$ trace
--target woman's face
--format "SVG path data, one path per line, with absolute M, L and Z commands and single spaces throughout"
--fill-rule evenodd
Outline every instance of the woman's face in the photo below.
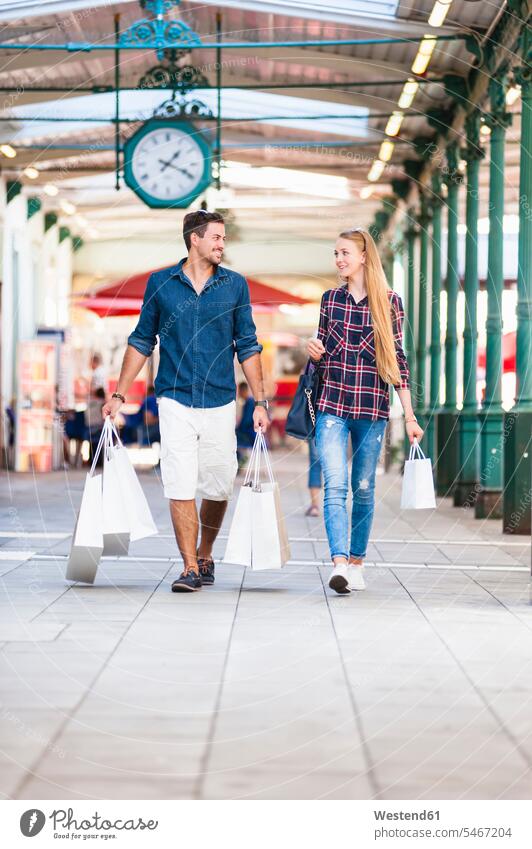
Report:
M 338 238 L 335 247 L 334 253 L 336 266 L 341 277 L 344 278 L 350 277 L 356 274 L 364 264 L 365 252 L 360 248 L 356 242 L 350 239 Z

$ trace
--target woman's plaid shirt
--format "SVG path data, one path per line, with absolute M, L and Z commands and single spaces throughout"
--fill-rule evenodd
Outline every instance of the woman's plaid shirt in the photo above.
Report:
M 374 332 L 367 295 L 357 303 L 347 289 L 347 284 L 324 292 L 321 303 L 318 339 L 322 341 L 326 351 L 319 363 L 322 381 L 318 403 L 318 410 L 346 418 L 376 419 L 389 419 L 389 385 L 382 380 L 377 371 L 376 364 Z M 397 358 L 401 379 L 396 389 L 410 388 L 408 362 L 402 346 L 402 332 L 404 317 L 403 305 L 399 296 L 391 288 L 388 293 L 392 310 L 392 322 Z

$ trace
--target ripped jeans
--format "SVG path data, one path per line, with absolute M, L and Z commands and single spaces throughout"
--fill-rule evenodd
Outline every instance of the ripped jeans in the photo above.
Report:
M 324 477 L 324 519 L 331 554 L 331 558 L 352 556 L 356 558 L 365 558 L 373 517 L 376 468 L 382 446 L 387 420 L 381 419 L 375 421 L 363 419 L 343 418 L 321 411 L 317 413 L 316 434 L 316 443 Z M 348 549 L 349 530 L 347 509 L 348 477 L 347 445 L 349 433 L 352 441 L 353 455 L 351 472 L 352 504 L 350 544 Z

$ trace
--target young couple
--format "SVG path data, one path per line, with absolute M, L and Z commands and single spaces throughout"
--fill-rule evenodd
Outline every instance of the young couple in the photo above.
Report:
M 189 592 L 214 583 L 215 571 L 212 550 L 230 499 L 237 470 L 235 422 L 235 397 L 234 354 L 238 358 L 256 404 L 253 415 L 255 430 L 269 428 L 268 403 L 265 397 L 260 355 L 262 348 L 257 339 L 246 278 L 220 265 L 225 243 L 224 221 L 222 215 L 201 210 L 185 215 L 182 234 L 189 254 L 176 265 L 153 273 L 148 280 L 140 317 L 135 330 L 130 334 L 116 391 L 101 413 L 115 418 L 129 389 L 159 340 L 160 360 L 155 382 L 161 438 L 161 471 L 165 497 L 169 499 L 173 528 L 184 565 L 181 575 L 172 583 L 173 592 Z M 319 441 L 324 469 L 326 525 L 335 567 L 331 585 L 337 591 L 349 591 L 347 578 L 343 590 L 338 579 L 347 574 L 347 516 L 345 509 L 347 471 L 346 442 L 348 429 L 354 434 L 357 426 L 381 425 L 371 419 L 386 417 L 387 377 L 399 384 L 398 362 L 405 376 L 407 367 L 400 341 L 400 299 L 393 334 L 389 310 L 386 317 L 387 286 L 375 246 L 364 231 L 368 249 L 361 252 L 354 236 L 343 234 L 337 242 L 337 266 L 347 286 L 329 292 L 323 297 L 318 340 L 309 343 L 309 355 L 323 367 L 324 382 L 320 405 L 319 430 L 326 431 Z M 385 378 L 378 376 L 373 356 L 374 405 L 379 391 L 384 403 L 378 407 L 354 404 L 355 396 L 360 398 L 361 369 L 357 361 L 356 325 L 358 313 L 363 309 L 361 298 L 369 295 L 364 322 L 375 321 L 374 341 L 366 333 L 365 346 L 372 344 Z M 362 533 L 369 535 L 371 518 L 367 493 L 363 501 L 368 521 L 361 527 L 362 504 L 353 518 L 358 522 L 356 550 L 349 551 L 360 559 L 365 552 Z M 405 388 L 399 392 L 408 419 L 413 419 L 409 393 Z M 361 489 L 367 489 L 373 503 L 372 475 L 368 466 Z M 423 432 L 411 422 L 407 426 L 410 438 Z M 364 263 L 371 257 L 368 280 L 364 277 Z M 377 462 L 378 453 L 365 451 L 364 456 Z M 203 498 L 198 516 L 195 499 L 199 495 Z

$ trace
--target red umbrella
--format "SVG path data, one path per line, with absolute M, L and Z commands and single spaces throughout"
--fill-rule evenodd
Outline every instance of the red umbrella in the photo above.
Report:
M 144 293 L 148 279 L 153 271 L 147 271 L 124 279 L 97 291 L 93 296 L 80 298 L 74 305 L 89 309 L 102 317 L 132 315 L 140 313 Z M 280 305 L 301 305 L 308 304 L 307 300 L 267 285 L 251 278 L 247 278 L 252 304 L 256 312 L 272 312 L 278 309 Z
M 516 371 L 516 331 L 503 334 L 502 341 L 503 371 L 504 373 Z M 485 369 L 486 367 L 486 350 L 483 348 L 478 351 L 478 367 Z

